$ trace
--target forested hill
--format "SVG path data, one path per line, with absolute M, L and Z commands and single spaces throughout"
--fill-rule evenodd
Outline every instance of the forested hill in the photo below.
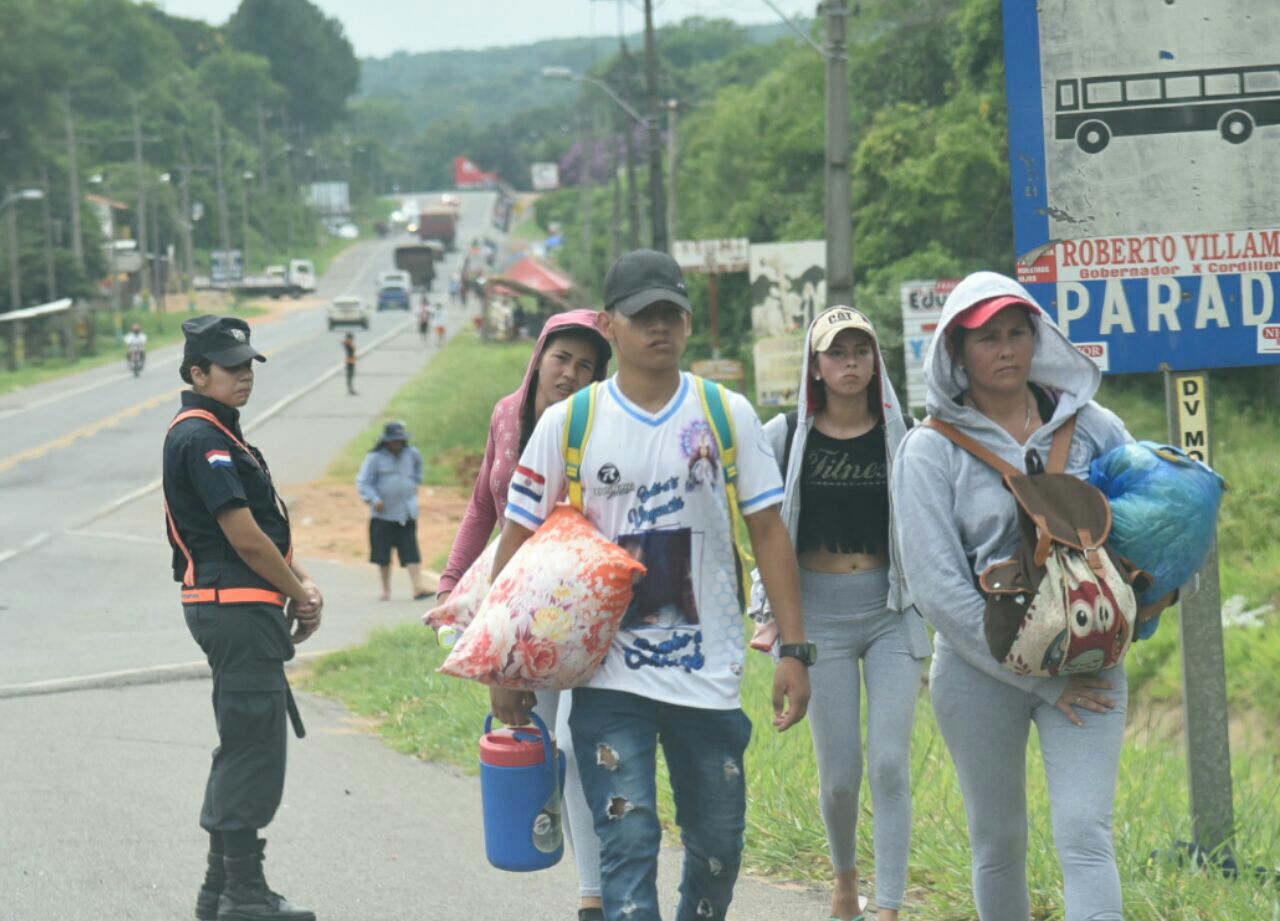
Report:
M 554 39 L 519 46 L 417 53 L 400 52 L 386 58 L 363 58 L 356 108 L 360 108 L 360 99 L 397 105 L 405 119 L 419 130 L 441 119 L 465 119 L 477 128 L 506 120 L 523 111 L 567 102 L 577 96 L 579 88 L 570 83 L 540 80 L 539 73 L 544 66 L 564 66 L 581 73 L 616 54 L 620 43 L 614 34 L 594 37 Z M 702 45 L 696 50 L 707 64 L 745 45 L 766 44 L 794 34 L 784 22 L 725 29 L 720 42 Z M 658 29 L 658 40 L 667 58 L 679 53 L 681 36 L 690 34 L 688 28 L 669 26 Z M 626 35 L 626 45 L 639 56 L 643 51 L 643 34 Z M 809 20 L 794 20 L 806 33 L 812 25 Z M 682 24 L 688 26 L 699 22 L 695 19 Z

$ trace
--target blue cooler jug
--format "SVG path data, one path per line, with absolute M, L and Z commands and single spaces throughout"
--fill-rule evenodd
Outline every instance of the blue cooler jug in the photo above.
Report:
M 481 785 L 486 855 L 492 865 L 502 870 L 524 872 L 549 868 L 561 860 L 564 849 L 564 837 L 561 794 L 565 773 L 565 764 L 544 723 L 537 715 L 530 713 L 535 726 L 492 730 L 493 714 L 487 715 L 480 743 Z

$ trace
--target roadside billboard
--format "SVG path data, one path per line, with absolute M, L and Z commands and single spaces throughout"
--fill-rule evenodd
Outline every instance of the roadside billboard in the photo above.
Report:
M 728 273 L 749 271 L 751 246 L 747 238 L 728 238 L 701 240 L 677 240 L 672 243 L 671 252 L 672 256 L 683 271 L 699 273 Z
M 1280 363 L 1280 196 L 1280 162 L 1274 154 L 1280 138 L 1280 55 L 1273 38 L 1280 33 L 1280 5 L 1271 0 L 1218 0 L 1213 4 L 1119 4 L 1106 0 L 1045 4 L 1003 0 L 1015 232 L 1019 276 L 1078 346 L 1112 374 Z
M 926 393 L 924 378 L 924 356 L 942 315 L 942 311 L 946 298 L 959 282 L 955 279 L 905 281 L 901 286 L 901 303 L 903 330 L 904 365 L 907 387 L 907 403 L 910 408 L 924 408 Z
M 757 339 L 753 346 L 756 387 L 756 406 L 796 406 L 800 377 L 803 371 L 803 334 L 785 336 Z
M 823 240 L 797 242 L 754 244 L 750 247 L 750 277 L 752 304 L 752 329 L 757 338 L 773 336 L 805 330 L 815 314 L 826 307 L 826 283 L 825 276 L 826 248 Z
M 556 162 L 539 162 L 530 165 L 532 188 L 536 191 L 550 191 L 560 188 L 559 166 Z

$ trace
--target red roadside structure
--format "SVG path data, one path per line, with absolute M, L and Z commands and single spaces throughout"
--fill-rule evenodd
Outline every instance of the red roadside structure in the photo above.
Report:
M 482 170 L 465 155 L 459 155 L 454 158 L 454 179 L 455 187 L 459 189 L 480 189 L 497 187 L 500 181 L 497 172 L 487 172 Z

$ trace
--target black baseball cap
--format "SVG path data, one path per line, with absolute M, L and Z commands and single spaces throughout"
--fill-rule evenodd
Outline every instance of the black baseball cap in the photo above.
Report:
M 250 328 L 244 320 L 235 317 L 217 316 L 201 316 L 186 320 L 182 327 L 185 338 L 184 357 L 195 357 L 204 358 L 225 368 L 235 367 L 251 359 L 266 361 L 265 357 L 250 345 Z
M 692 314 L 692 308 L 680 268 L 670 255 L 652 250 L 642 249 L 632 251 L 621 256 L 608 271 L 604 283 L 604 295 L 605 309 L 617 311 L 628 318 L 656 302 L 672 302 Z

